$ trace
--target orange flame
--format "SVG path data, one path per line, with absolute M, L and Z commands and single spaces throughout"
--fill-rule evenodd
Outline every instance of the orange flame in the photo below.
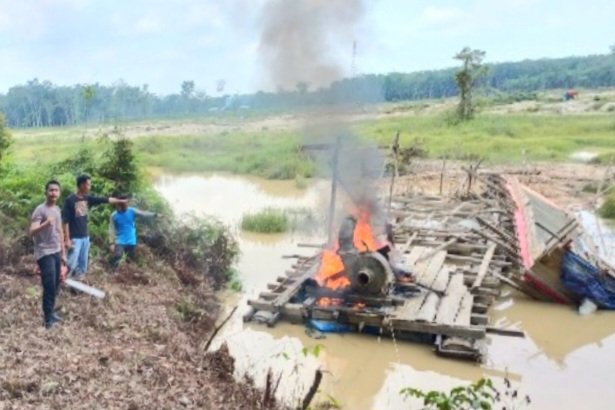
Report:
M 335 290 L 344 288 L 350 285 L 349 279 L 343 274 L 344 266 L 341 257 L 336 253 L 340 243 L 336 242 L 332 248 L 323 250 L 321 257 L 320 266 L 315 278 L 317 282 L 320 286 L 329 288 Z M 383 245 L 375 238 L 371 224 L 369 211 L 364 210 L 359 210 L 353 213 L 357 221 L 353 236 L 353 243 L 355 248 L 360 252 L 376 251 Z

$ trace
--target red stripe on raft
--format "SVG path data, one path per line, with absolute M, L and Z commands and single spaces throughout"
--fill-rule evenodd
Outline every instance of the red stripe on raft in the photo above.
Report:
M 516 195 L 509 181 L 506 182 L 506 187 L 516 207 L 514 214 L 515 224 L 516 228 L 515 232 L 518 241 L 520 253 L 524 268 L 529 269 L 533 266 L 533 261 L 530 254 L 529 245 L 527 234 L 528 230 L 525 221 L 523 207 L 519 199 Z
M 535 276 L 528 272 L 523 276 L 525 282 L 526 282 L 543 294 L 551 298 L 554 302 L 562 304 L 572 304 L 573 302 L 568 298 L 547 285 Z

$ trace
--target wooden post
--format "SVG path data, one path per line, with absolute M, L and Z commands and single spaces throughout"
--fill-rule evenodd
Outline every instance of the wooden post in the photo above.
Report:
M 398 164 L 399 142 L 399 131 L 397 131 L 394 140 L 393 145 L 390 147 L 393 152 L 393 164 L 394 168 L 391 177 L 389 192 L 387 212 L 388 216 L 390 213 L 392 201 L 393 191 L 394 189 L 395 179 L 398 173 Z
M 328 219 L 328 245 L 331 246 L 333 239 L 333 227 L 335 215 L 336 197 L 337 193 L 338 173 L 339 151 L 340 151 L 341 139 L 338 135 L 333 149 L 332 162 L 331 166 L 332 168 L 331 191 Z
M 443 189 L 443 178 L 445 169 L 446 161 L 446 157 L 444 157 L 443 160 L 441 172 L 440 178 L 439 193 L 441 195 L 442 195 Z

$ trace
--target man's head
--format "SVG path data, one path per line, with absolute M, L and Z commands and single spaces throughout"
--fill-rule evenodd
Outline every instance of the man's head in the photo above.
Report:
M 123 202 L 125 203 L 117 203 L 116 205 L 116 209 L 121 212 L 125 211 L 126 210 L 128 206 L 127 202 Z M 124 194 L 120 195 L 118 195 L 117 198 L 123 200 L 129 200 L 131 196 Z
M 89 175 L 88 175 L 82 174 L 84 175 L 79 175 L 76 179 L 76 183 L 78 191 L 82 194 L 86 194 L 90 192 L 91 186 L 91 179 Z
M 56 203 L 59 198 L 61 193 L 61 189 L 60 184 L 57 180 L 51 180 L 46 183 L 45 188 L 45 193 L 47 200 L 47 202 L 52 203 Z

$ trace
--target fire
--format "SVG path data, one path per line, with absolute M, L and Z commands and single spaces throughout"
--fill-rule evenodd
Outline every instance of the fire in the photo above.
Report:
M 319 298 L 316 304 L 320 307 L 324 307 L 341 305 L 343 301 L 341 299 L 337 298 L 322 297 L 320 298 Z
M 371 225 L 370 216 L 368 212 L 364 210 L 359 210 L 356 214 L 357 222 L 354 233 L 353 240 L 354 245 L 359 252 L 376 251 L 380 247 L 373 233 L 373 230 Z
M 316 276 L 316 280 L 320 286 L 329 288 L 334 290 L 346 287 L 350 284 L 349 280 L 342 274 L 344 267 L 342 260 L 336 252 L 337 246 L 335 250 L 327 249 L 323 250 L 321 257 L 320 267 Z
M 344 288 L 350 285 L 350 282 L 344 274 L 344 266 L 341 258 L 337 253 L 340 244 L 336 241 L 332 248 L 323 250 L 321 257 L 319 270 L 315 278 L 317 282 L 320 286 L 329 288 L 335 290 Z M 355 248 L 360 252 L 376 251 L 381 245 L 374 235 L 370 219 L 370 214 L 365 210 L 359 210 L 353 213 L 356 219 L 355 229 L 353 235 L 353 243 Z

